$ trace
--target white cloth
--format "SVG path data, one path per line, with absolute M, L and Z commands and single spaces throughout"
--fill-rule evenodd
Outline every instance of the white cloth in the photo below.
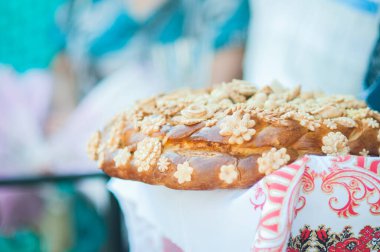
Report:
M 167 237 L 185 251 L 248 251 L 253 239 L 260 215 L 252 216 L 252 207 L 248 204 L 250 195 L 246 190 L 187 191 L 178 191 L 159 186 L 153 186 L 131 181 L 125 181 L 113 179 L 109 185 L 109 189 L 115 194 L 119 201 L 125 215 L 131 248 L 132 252 L 155 251 L 162 251 L 161 236 Z M 145 243 L 148 239 L 156 242 L 153 244 Z M 146 230 L 140 227 L 147 226 Z M 147 233 L 151 238 L 147 239 Z
M 287 86 L 292 86 L 300 84 L 307 90 L 349 94 L 356 95 L 360 92 L 368 66 L 370 56 L 378 36 L 379 16 L 378 1 L 358 0 L 251 0 L 252 19 L 251 20 L 247 47 L 245 67 L 245 79 L 261 85 L 268 84 L 275 79 Z
M 174 190 L 161 186 L 154 186 L 132 181 L 112 179 L 108 188 L 116 195 L 125 214 L 132 252 L 149 251 L 171 251 L 162 249 L 159 237 L 165 237 L 174 242 L 185 252 L 234 251 L 282 251 L 286 249 L 289 236 L 297 235 L 300 229 L 306 225 L 315 230 L 321 225 L 331 228 L 331 232 L 341 232 L 345 226 L 350 225 L 355 236 L 367 225 L 380 226 L 380 158 L 349 156 L 340 158 L 332 157 L 307 156 L 292 164 L 281 168 L 263 179 L 251 188 L 242 190 L 186 191 Z M 154 246 L 146 241 L 155 241 Z M 307 251 L 320 251 L 311 249 Z

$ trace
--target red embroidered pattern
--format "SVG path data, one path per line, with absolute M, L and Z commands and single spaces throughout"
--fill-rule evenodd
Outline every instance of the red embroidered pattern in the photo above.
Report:
M 315 230 L 310 229 L 310 226 L 306 225 L 301 229 L 299 235 L 292 237 L 291 233 L 288 243 L 287 252 L 315 251 L 338 252 L 367 252 L 376 251 L 380 252 L 380 227 L 365 226 L 359 233 L 356 237 L 351 230 L 351 226 L 346 226 L 341 233 L 333 233 L 330 228 L 326 228 L 323 224 Z
M 328 207 L 341 218 L 351 218 L 369 210 L 369 214 L 380 216 L 380 160 L 371 158 L 354 156 L 334 157 L 325 157 L 318 159 L 313 156 L 307 156 L 290 165 L 283 167 L 260 181 L 252 191 L 250 202 L 254 210 L 261 210 L 261 217 L 253 243 L 252 251 L 282 251 L 286 246 L 286 242 L 289 235 L 294 217 L 307 206 L 307 195 L 312 192 L 327 194 L 329 198 L 327 202 L 321 202 L 322 207 Z M 374 228 L 367 226 L 356 236 L 351 232 L 351 227 L 347 226 L 341 233 L 337 234 L 331 232 L 330 228 L 326 229 L 324 225 L 315 230 L 311 230 L 309 226 L 305 226 L 295 238 L 290 237 L 288 251 L 319 251 L 334 252 L 357 251 L 380 252 L 380 227 Z M 367 205 L 369 209 L 360 211 L 359 205 Z
M 254 197 L 252 198 L 250 198 L 250 202 L 253 206 L 256 211 L 256 209 L 260 209 L 262 210 L 264 205 L 265 205 L 266 200 L 266 196 L 263 188 L 259 185 L 257 185 L 254 190 Z
M 380 215 L 380 177 L 377 175 L 380 170 L 380 160 L 374 160 L 370 161 L 368 158 L 359 156 L 345 156 L 343 157 L 335 157 L 331 159 L 331 165 L 328 170 L 328 173 L 324 170 L 317 172 L 313 169 L 307 166 L 302 179 L 302 192 L 305 194 L 312 192 L 315 188 L 315 180 L 319 178 L 322 180 L 321 188 L 322 192 L 331 195 L 328 204 L 331 210 L 337 213 L 338 216 L 347 218 L 358 215 L 357 208 L 364 200 L 370 206 L 369 210 L 372 215 Z M 306 205 L 306 198 L 301 195 L 299 199 L 299 203 L 300 207 L 296 209 L 296 214 Z M 340 198 L 335 194 L 335 190 L 340 190 Z
M 330 198 L 329 203 L 330 208 L 334 211 L 341 217 L 346 217 L 359 215 L 356 209 L 362 201 L 366 201 L 370 208 L 370 213 L 374 215 L 380 215 L 380 178 L 369 171 L 358 167 L 344 167 L 335 169 L 323 179 L 321 187 L 323 192 L 330 194 L 334 193 L 334 187 L 339 187 L 344 189 L 346 193 L 347 199 L 342 206 L 336 206 L 340 203 L 338 197 L 334 196 Z

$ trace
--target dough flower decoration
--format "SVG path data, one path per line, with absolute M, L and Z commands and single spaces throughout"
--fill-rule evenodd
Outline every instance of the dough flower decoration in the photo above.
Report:
M 289 111 L 285 113 L 282 115 L 281 116 L 282 119 L 288 119 L 290 118 L 299 121 L 300 125 L 301 125 L 304 127 L 305 127 L 311 131 L 314 131 L 321 126 L 321 123 L 323 123 L 321 119 L 317 119 L 313 116 L 311 115 L 307 112 L 294 110 L 295 111 Z
M 348 141 L 347 137 L 340 132 L 331 132 L 322 138 L 323 147 L 322 145 L 322 152 L 328 155 L 339 156 L 337 155 L 342 156 L 347 155 L 350 151 L 350 149 L 348 145 Z
M 366 119 L 362 119 L 362 123 L 367 126 L 371 128 L 379 128 L 379 124 L 375 119 L 371 118 L 364 118 Z
M 246 101 L 248 97 L 252 96 L 256 92 L 256 88 L 254 86 L 247 82 L 239 80 L 234 80 L 230 83 L 223 83 L 221 84 L 211 92 L 211 96 L 213 99 L 220 100 L 227 98 L 231 99 L 234 103 L 241 103 Z
M 160 115 L 152 115 L 146 117 L 142 120 L 140 125 L 142 133 L 149 135 L 151 134 L 159 131 L 161 126 L 165 124 L 166 122 L 166 120 L 164 116 Z
M 315 119 L 313 116 L 308 115 L 307 116 L 305 112 L 305 115 L 302 115 L 299 120 L 300 124 L 301 125 L 307 128 L 312 131 L 314 131 L 321 126 L 320 121 Z
M 119 150 L 117 154 L 116 154 L 114 158 L 115 166 L 117 168 L 119 168 L 127 165 L 129 162 L 131 158 L 131 154 L 129 148 L 127 147 L 124 148 Z
M 339 118 L 334 118 L 333 121 L 340 125 L 344 126 L 345 127 L 352 128 L 357 126 L 357 123 L 352 118 L 346 117 L 337 117 Z
M 109 136 L 107 143 L 108 147 L 109 147 L 111 152 L 114 151 L 120 147 L 122 139 L 122 135 L 126 127 L 127 123 L 127 117 L 125 113 L 122 113 L 115 118 L 115 121 L 110 131 Z
M 363 119 L 367 117 L 369 113 L 369 109 L 367 108 L 361 108 L 357 109 L 347 109 L 346 112 L 347 116 L 355 120 Z
M 181 184 L 185 183 L 186 182 L 190 182 L 191 180 L 191 176 L 193 172 L 193 168 L 190 165 L 188 161 L 183 162 L 185 163 L 179 164 L 177 165 L 177 169 L 175 173 L 174 172 L 174 177 L 177 178 L 178 183 Z
M 168 158 L 167 158 L 163 156 L 161 156 L 158 161 L 157 166 L 157 167 L 160 172 L 164 172 L 168 170 L 169 168 L 170 163 Z
M 228 184 L 230 184 L 238 178 L 238 171 L 235 165 L 233 164 L 229 164 L 231 165 L 222 165 L 220 169 L 219 177 L 220 179 Z
M 256 124 L 254 120 L 251 119 L 248 113 L 243 114 L 239 111 L 235 111 L 232 115 L 228 116 L 224 119 L 220 125 L 220 135 L 225 136 L 229 136 L 228 143 L 231 144 L 241 144 L 252 139 L 252 136 L 257 132 L 253 128 Z
M 137 144 L 137 149 L 134 153 L 134 161 L 138 171 L 139 172 L 147 171 L 156 164 L 157 161 L 160 156 L 162 150 L 162 146 L 161 141 L 157 138 L 146 137 L 141 141 Z
M 92 134 L 88 143 L 87 148 L 87 153 L 90 159 L 95 160 L 99 159 L 98 158 L 98 154 L 99 146 L 101 142 L 101 133 L 100 131 L 96 131 L 96 132 Z
M 285 165 L 289 162 L 290 158 L 290 157 L 287 153 L 287 149 L 283 148 L 277 150 L 276 148 L 272 148 L 271 150 L 262 154 L 262 157 L 258 158 L 257 162 L 258 164 L 258 169 L 260 173 L 262 173 L 266 175 L 270 174 L 274 171 Z
M 337 123 L 334 121 L 330 119 L 325 119 L 324 121 L 323 119 L 323 124 L 330 129 L 333 130 L 337 129 Z
M 365 149 L 363 149 L 358 153 L 362 156 L 368 156 L 369 155 L 369 151 L 364 148 Z
M 213 112 L 210 107 L 201 103 L 193 103 L 181 111 L 181 115 L 173 117 L 173 121 L 180 124 L 191 125 L 193 125 L 199 123 L 208 119 L 212 117 L 212 112 Z

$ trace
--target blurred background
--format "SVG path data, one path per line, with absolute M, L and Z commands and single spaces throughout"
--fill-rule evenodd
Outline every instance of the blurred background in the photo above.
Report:
M 285 86 L 301 85 L 306 90 L 322 91 L 333 94 L 348 94 L 367 101 L 372 108 L 380 110 L 380 79 L 379 0 L 373 0 L 106 0 L 13 0 L 0 2 L 0 251 L 127 251 L 132 242 L 122 224 L 122 216 L 116 200 L 107 190 L 107 179 L 86 156 L 86 143 L 91 133 L 100 128 L 116 113 L 128 107 L 138 99 L 187 86 L 198 88 L 238 79 L 246 79 L 260 86 L 279 81 Z

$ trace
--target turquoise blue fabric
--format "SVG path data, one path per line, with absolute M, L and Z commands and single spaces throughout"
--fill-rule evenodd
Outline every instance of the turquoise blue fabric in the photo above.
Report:
M 4 64 L 9 65 L 19 72 L 23 72 L 32 68 L 48 68 L 52 60 L 57 53 L 62 48 L 64 40 L 55 23 L 56 10 L 65 0 L 5 0 L 0 2 L 0 64 Z
M 379 25 L 378 37 L 369 61 L 368 65 L 367 72 L 364 82 L 364 86 L 365 90 L 364 94 L 366 101 L 371 108 L 380 111 L 380 27 Z
M 380 112 L 380 77 L 376 82 L 371 85 L 367 90 L 367 94 L 366 101 L 367 103 L 371 108 Z
M 163 44 L 167 44 L 172 43 L 182 36 L 183 35 L 183 31 L 185 16 L 185 12 L 183 7 L 181 6 L 180 8 L 174 9 L 169 13 L 167 20 L 166 20 L 164 25 L 159 29 L 155 38 L 154 37 L 154 41 L 157 41 Z
M 112 25 L 99 37 L 94 40 L 89 50 L 91 55 L 96 56 L 100 56 L 105 54 L 108 52 L 116 50 L 121 48 L 131 40 L 141 26 L 140 24 L 125 13 L 120 13 L 115 19 Z
M 350 6 L 357 9 L 370 14 L 375 15 L 378 13 L 379 8 L 379 4 L 377 1 L 371 0 L 335 0 L 337 1 Z
M 108 53 L 116 51 L 128 45 L 135 36 L 140 36 L 142 39 L 142 43 L 147 40 L 147 43 L 158 43 L 165 44 L 172 43 L 178 39 L 182 35 L 184 20 L 184 8 L 181 1 L 168 1 L 146 19 L 142 21 L 135 20 L 126 10 L 120 12 L 115 18 L 113 22 L 102 34 L 92 41 L 89 51 L 91 56 L 96 57 L 100 57 Z
M 74 227 L 73 234 L 74 239 L 72 248 L 71 248 L 66 251 L 71 252 L 90 252 L 101 251 L 101 249 L 105 244 L 107 238 L 106 233 L 106 225 L 104 220 L 96 210 L 94 206 L 85 196 L 78 192 L 74 184 L 70 183 L 61 183 L 57 185 L 61 192 L 71 198 L 72 205 L 71 206 L 72 226 Z
M 73 209 L 74 214 L 73 216 L 75 239 L 75 244 L 72 249 L 67 250 L 73 252 L 88 252 L 101 251 L 101 248 L 104 247 L 107 238 L 106 233 L 106 226 L 103 219 L 96 210 L 91 202 L 83 196 L 77 193 L 74 198 Z
M 108 29 L 91 42 L 89 52 L 92 57 L 100 57 L 108 53 L 111 53 L 128 46 L 134 38 L 139 37 L 141 43 L 152 44 L 170 44 L 175 42 L 180 38 L 186 35 L 186 21 L 191 24 L 193 18 L 188 10 L 184 0 L 168 0 L 164 5 L 159 8 L 150 16 L 146 20 L 140 21 L 135 20 L 132 15 L 129 14 L 127 10 L 120 12 Z M 211 45 L 214 50 L 218 50 L 236 44 L 241 45 L 245 40 L 250 17 L 249 5 L 248 0 L 234 0 L 234 7 L 222 22 L 219 21 L 207 20 L 205 25 L 210 25 L 214 36 Z M 201 7 L 208 1 L 206 0 L 194 0 L 193 4 Z M 223 4 L 222 2 L 217 4 Z
M 24 229 L 16 232 L 14 234 L 7 236 L 0 236 L 0 251 L 3 252 L 38 252 L 43 251 L 40 239 L 36 232 L 29 230 Z
M 217 28 L 217 34 L 214 40 L 214 45 L 213 43 L 215 49 L 220 49 L 228 46 L 234 43 L 234 39 L 245 39 L 247 31 L 247 27 L 249 23 L 250 17 L 250 10 L 248 1 L 241 1 L 234 13 L 232 13 L 231 17 L 224 22 L 221 27 Z

